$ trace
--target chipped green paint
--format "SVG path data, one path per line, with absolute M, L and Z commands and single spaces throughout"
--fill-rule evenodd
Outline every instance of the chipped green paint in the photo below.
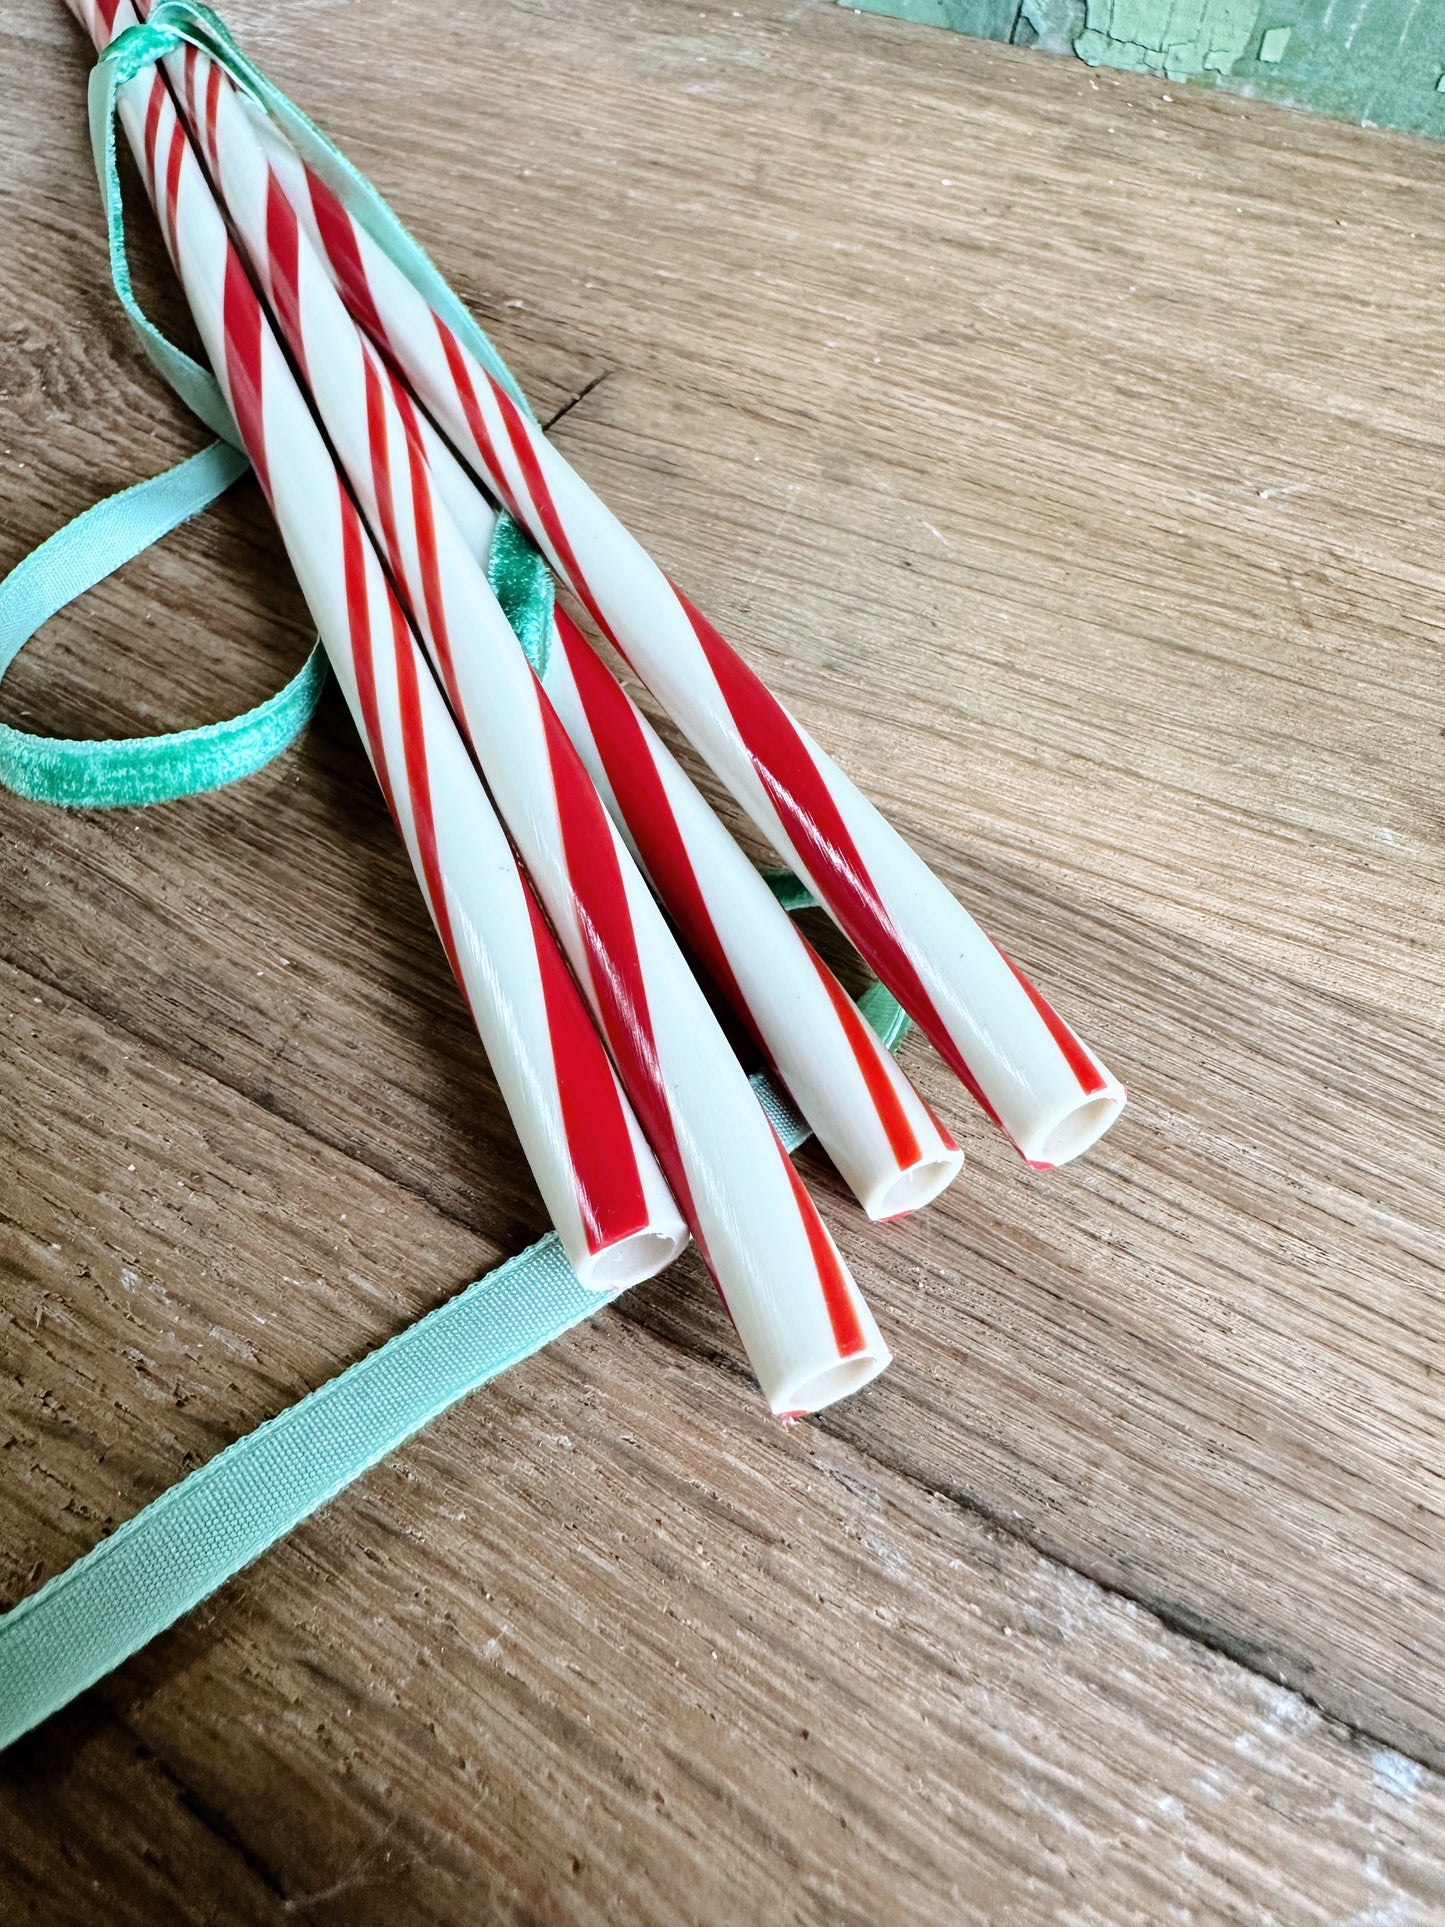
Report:
M 1120 67 L 1302 106 L 1356 121 L 1445 138 L 1445 7 L 1440 0 L 839 0 L 844 4 L 1083 58 L 1094 65 Z
M 1020 44 L 1037 45 L 1045 51 L 1071 54 L 1085 27 L 1085 0 L 1022 0 L 1020 15 L 1009 38 Z
M 1250 42 L 1256 23 L 1258 0 L 1164 0 L 1087 0 L 1086 29 L 1075 43 L 1075 52 L 1088 63 L 1163 74 L 1168 79 L 1181 81 L 1210 71 L 1227 75 Z

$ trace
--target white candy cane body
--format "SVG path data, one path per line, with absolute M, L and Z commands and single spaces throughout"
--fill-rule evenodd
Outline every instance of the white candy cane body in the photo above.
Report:
M 798 1107 L 871 1219 L 888 1219 L 923 1206 L 947 1187 L 962 1166 L 964 1156 L 682 768 L 570 618 L 560 610 L 545 685 L 575 745 L 686 943 L 758 1042 Z
M 380 345 L 480 479 L 521 521 L 610 638 L 778 852 L 796 870 L 985 1109 L 1032 1164 L 1048 1167 L 1079 1155 L 1106 1130 L 1124 1104 L 1124 1089 L 987 936 L 932 872 L 672 583 L 288 144 L 274 132 L 268 137 L 274 168 L 358 321 Z
M 628 1093 L 775 1411 L 812 1410 L 868 1382 L 889 1360 L 872 1318 L 630 856 L 432 479 L 415 406 L 349 316 L 323 263 L 287 204 L 257 135 L 255 114 L 206 57 L 189 48 L 166 61 L 173 85 L 206 152 L 221 195 L 336 452 L 398 582 L 495 800 L 600 1025 Z
M 593 1288 L 614 1288 L 653 1275 L 681 1251 L 687 1232 L 544 919 L 526 883 L 372 545 L 246 275 L 160 73 L 148 68 L 120 90 L 121 120 L 150 190 L 196 322 L 279 526 L 293 566 L 409 854 L 444 947 L 472 1011 L 540 1189 L 574 1269 Z

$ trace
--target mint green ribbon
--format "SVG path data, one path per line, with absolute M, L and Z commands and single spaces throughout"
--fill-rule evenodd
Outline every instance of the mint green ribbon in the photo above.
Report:
M 0 1619 L 0 1750 L 118 1666 L 444 1409 L 610 1303 L 579 1285 L 552 1233 L 188 1475 Z
M 148 357 L 179 396 L 220 438 L 202 453 L 91 507 L 41 544 L 0 582 L 0 676 L 49 617 L 211 503 L 249 468 L 227 405 L 214 375 L 170 342 L 147 318 L 134 298 L 125 244 L 124 217 L 115 146 L 114 114 L 116 90 L 175 41 L 141 27 L 117 38 L 92 74 L 88 97 L 92 142 L 105 211 L 112 278 L 123 307 Z M 291 743 L 310 719 L 324 687 L 327 663 L 318 642 L 295 677 L 275 696 L 241 716 L 213 725 L 155 736 L 97 741 L 56 740 L 0 724 L 0 784 L 34 801 L 86 808 L 148 805 L 212 790 L 260 770 Z
M 554 1232 L 194 1471 L 0 1619 L 0 1750 L 136 1652 L 447 1407 L 614 1301 L 581 1288 Z M 96 505 L 46 542 L 0 585 L 0 673 L 48 616 L 217 497 L 247 466 L 214 377 L 158 334 L 134 301 L 126 258 L 113 128 L 116 89 L 183 39 L 192 39 L 268 109 L 370 233 L 524 409 L 526 402 L 504 362 L 385 204 L 315 128 L 243 58 L 210 10 L 169 0 L 145 24 L 116 38 L 91 82 L 92 127 L 117 291 L 152 362 L 221 440 L 180 466 Z M 269 702 L 232 721 L 165 737 L 73 744 L 0 729 L 0 780 L 29 797 L 75 805 L 144 804 L 212 788 L 260 767 L 293 739 L 313 711 L 326 675 L 318 644 L 300 674 Z M 546 563 L 516 524 L 502 517 L 489 556 L 489 577 L 539 675 L 546 669 L 553 589 Z M 760 1072 L 750 1081 L 790 1152 L 810 1135 L 784 1096 Z M 907 1028 L 908 1018 L 877 983 L 859 1001 L 868 1020 L 891 1049 Z M 797 878 L 775 872 L 768 880 L 789 911 L 814 901 Z
M 309 721 L 323 690 L 327 671 L 324 654 L 317 643 L 299 673 L 275 696 L 239 717 L 212 725 L 150 737 L 96 741 L 52 739 L 0 724 L 0 783 L 31 800 L 87 808 L 152 804 L 212 790 L 258 771 L 289 745 Z M 219 440 L 177 467 L 98 503 L 48 539 L 0 582 L 0 677 L 23 646 L 50 616 L 210 503 L 249 468 L 244 454 Z
M 240 448 L 240 437 L 216 377 L 168 340 L 143 312 L 134 296 L 125 242 L 124 213 L 116 151 L 115 119 L 118 89 L 175 48 L 181 36 L 177 27 L 167 27 L 159 17 L 173 10 L 163 4 L 152 21 L 127 29 L 106 47 L 91 74 L 88 89 L 88 111 L 91 145 L 105 213 L 111 273 L 115 291 L 145 352 L 164 379 L 196 415 L 223 441 Z
M 582 1288 L 553 1232 L 192 1472 L 0 1619 L 0 1751 L 66 1704 L 162 1632 L 449 1406 L 617 1300 Z M 751 1081 L 789 1152 L 811 1134 L 761 1073 Z M 896 1035 L 909 1023 L 894 1004 Z

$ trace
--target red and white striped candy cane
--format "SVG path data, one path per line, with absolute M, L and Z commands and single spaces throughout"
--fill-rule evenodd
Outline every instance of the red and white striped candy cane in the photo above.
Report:
M 1124 1104 L 1125 1091 L 1009 958 L 999 951 L 935 875 L 666 576 L 278 132 L 265 134 L 277 178 L 321 249 L 352 312 L 396 366 L 478 476 L 527 528 L 598 623 L 779 853 L 796 870 L 984 1108 L 1035 1166 L 1060 1164 L 1080 1154 L 1108 1128 Z
M 605 1050 L 508 843 L 357 511 L 289 368 L 225 226 L 160 72 L 147 68 L 119 90 L 119 109 L 199 329 L 281 532 L 302 589 L 410 856 L 439 935 L 477 1023 L 535 1176 L 570 1260 L 585 1284 L 610 1289 L 651 1276 L 679 1253 L 687 1231 L 613 1072 Z M 76 1 L 83 22 L 101 36 L 129 24 L 105 0 Z
M 415 405 L 353 321 L 284 198 L 257 136 L 254 112 L 205 55 L 188 46 L 165 65 L 247 257 L 256 271 L 332 445 L 393 572 L 498 806 L 601 1027 L 617 1068 L 774 1411 L 811 1410 L 863 1385 L 889 1361 L 881 1336 L 607 812 L 431 477 Z
M 945 1189 L 962 1166 L 964 1156 L 665 745 L 566 613 L 560 610 L 545 685 L 575 745 L 686 943 L 758 1042 L 798 1107 L 871 1219 L 888 1219 L 921 1207 Z
M 870 1217 L 882 1221 L 920 1208 L 941 1193 L 962 1168 L 963 1154 L 674 757 L 572 620 L 559 607 L 543 686 L 625 840 L 691 951 L 763 1050 L 799 1109 Z M 486 560 L 498 520 L 494 508 L 424 416 L 419 418 L 427 464 L 440 495 L 474 557 Z

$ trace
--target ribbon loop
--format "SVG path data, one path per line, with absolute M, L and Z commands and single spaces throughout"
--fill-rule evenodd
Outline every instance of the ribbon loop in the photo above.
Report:
M 0 724 L 0 784 L 29 799 L 70 807 L 140 806 L 213 790 L 259 770 L 292 742 L 312 716 L 325 684 L 327 664 L 318 642 L 300 671 L 275 696 L 239 717 L 208 726 L 154 736 L 96 741 L 75 741 L 40 736 Z M 249 469 L 245 455 L 219 441 L 178 466 L 94 505 L 28 555 L 0 584 L 0 678 L 29 639 L 53 614 L 211 503 Z
M 92 143 L 106 218 L 112 280 L 146 355 L 177 394 L 221 438 L 200 455 L 95 505 L 41 544 L 0 583 L 0 676 L 48 617 L 215 500 L 250 466 L 216 377 L 166 338 L 141 310 L 132 293 L 113 123 L 119 89 L 175 48 L 191 32 L 190 9 L 166 0 L 149 21 L 127 28 L 105 49 L 91 75 L 88 101 Z M 137 738 L 85 741 L 48 738 L 0 724 L 0 784 L 29 799 L 69 807 L 142 806 L 209 791 L 256 772 L 287 747 L 311 719 L 325 683 L 326 661 L 318 641 L 300 671 L 276 695 L 239 717 L 201 728 Z
M 163 335 L 135 299 L 127 252 L 115 130 L 118 91 L 186 42 L 195 45 L 286 132 L 393 260 L 402 266 L 530 417 L 529 403 L 508 367 L 414 239 L 355 168 L 243 54 L 218 14 L 189 0 L 161 0 L 147 20 L 127 27 L 103 50 L 90 77 L 88 103 L 91 140 L 105 215 L 113 285 L 142 348 L 168 385 L 220 438 L 211 450 L 92 507 L 41 545 L 0 583 L 0 675 L 48 617 L 216 498 L 247 466 L 236 425 L 216 376 Z M 267 702 L 228 722 L 151 737 L 90 742 L 41 737 L 0 724 L 0 784 L 30 799 L 71 807 L 139 806 L 202 793 L 255 772 L 286 748 L 311 718 L 325 683 L 326 663 L 318 642 L 298 675 Z M 551 570 L 523 532 L 504 514 L 499 521 L 488 569 L 526 653 L 540 675 L 546 669 L 553 597 Z

